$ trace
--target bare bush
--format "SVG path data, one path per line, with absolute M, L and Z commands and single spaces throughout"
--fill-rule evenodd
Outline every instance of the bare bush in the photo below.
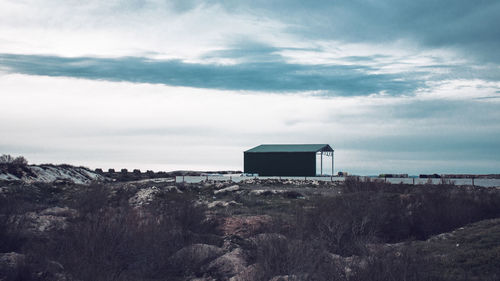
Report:
M 343 270 L 328 257 L 327 253 L 320 247 L 309 241 L 303 240 L 289 239 L 283 236 L 271 235 L 263 235 L 256 240 L 254 245 L 250 252 L 251 259 L 255 261 L 258 269 L 256 276 L 254 276 L 255 280 L 269 280 L 275 276 L 286 275 L 291 276 L 295 276 L 296 280 L 345 280 Z
M 12 156 L 7 154 L 4 154 L 0 156 L 0 164 L 8 164 L 24 166 L 28 164 L 28 162 L 23 156 L 13 157 Z
M 81 194 L 76 200 L 75 205 L 79 206 L 80 214 L 71 224 L 46 250 L 48 256 L 58 261 L 75 277 L 81 280 L 137 280 L 143 278 L 175 278 L 190 274 L 182 268 L 177 267 L 172 264 L 171 256 L 180 249 L 193 243 L 203 243 L 207 234 L 215 231 L 215 225 L 205 219 L 204 208 L 194 205 L 190 199 L 176 194 L 171 197 L 161 198 L 147 209 L 137 209 L 125 204 L 112 207 L 107 198 L 106 190 L 99 188 L 95 188 Z
M 424 281 L 439 280 L 434 277 L 431 271 L 432 265 L 432 261 L 424 259 L 422 255 L 417 251 L 410 248 L 404 247 L 399 249 L 381 249 L 376 253 L 366 257 L 366 264 L 361 267 L 356 267 L 351 279 L 349 280 L 360 281 L 399 281 L 403 280 L 410 281 Z
M 24 204 L 22 201 L 10 199 L 0 196 L 0 253 L 15 251 L 17 251 L 26 243 L 27 237 L 22 233 L 20 221 L 16 219 L 25 209 Z

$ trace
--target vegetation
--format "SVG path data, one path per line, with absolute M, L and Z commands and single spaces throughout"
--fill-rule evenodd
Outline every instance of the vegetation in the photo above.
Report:
M 7 155 L 5 154 L 0 156 L 0 165 L 2 164 L 13 165 L 17 165 L 24 166 L 28 164 L 28 162 L 23 156 L 13 157 L 11 155 Z
M 245 183 L 227 192 L 218 192 L 232 183 L 173 184 L 169 183 L 124 182 L 89 185 L 4 183 L 0 188 L 0 280 L 188 280 L 199 278 L 207 280 L 269 280 L 280 277 L 295 280 L 498 280 L 500 272 L 500 190 L 494 188 L 458 187 L 444 181 L 439 185 L 421 185 L 389 184 L 379 181 L 363 181 L 357 178 L 349 178 L 341 185 L 302 183 L 290 185 L 272 182 Z M 14 254 L 24 257 L 12 266 L 1 262 Z

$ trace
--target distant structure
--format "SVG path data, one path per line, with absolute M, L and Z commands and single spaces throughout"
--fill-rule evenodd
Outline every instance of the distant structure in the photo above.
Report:
M 260 176 L 317 176 L 317 160 L 319 157 L 320 163 L 320 171 L 319 175 L 324 175 L 323 170 L 323 156 L 331 156 L 332 163 L 330 176 L 334 174 L 334 150 L 327 144 L 263 144 L 248 150 L 244 152 L 244 173 L 253 174 L 257 174 Z

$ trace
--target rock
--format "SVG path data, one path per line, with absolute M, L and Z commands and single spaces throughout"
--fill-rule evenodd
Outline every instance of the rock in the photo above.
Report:
M 18 165 L 7 170 L 5 168 L 8 166 L 0 167 L 0 179 L 11 181 L 15 181 L 20 180 L 26 183 L 39 182 L 62 184 L 72 183 L 88 185 L 95 181 L 108 181 L 109 179 L 84 167 L 76 167 L 68 165 L 59 165 L 44 164 L 40 165 Z
M 261 233 L 249 238 L 248 241 L 255 245 L 257 247 L 264 241 L 278 241 L 282 240 L 285 241 L 287 240 L 286 236 L 283 235 L 278 233 Z
M 27 213 L 21 218 L 18 221 L 27 231 L 38 235 L 43 234 L 47 232 L 54 231 L 59 231 L 65 229 L 67 226 L 67 219 L 74 217 L 79 213 L 76 210 L 65 207 L 53 207 L 42 210 L 38 213 L 36 212 L 31 212 Z
M 152 202 L 160 191 L 156 186 L 152 186 L 152 187 L 141 189 L 132 197 L 129 200 L 129 204 L 133 206 L 139 206 L 146 205 Z
M 225 187 L 225 183 L 221 182 L 217 182 L 216 184 L 215 182 L 215 189 L 221 189 Z
M 15 277 L 11 279 L 14 280 L 18 280 L 14 278 L 19 274 L 19 270 L 25 265 L 25 259 L 26 261 L 25 255 L 14 252 L 9 252 L 11 253 L 0 253 L 0 274 L 4 276 L 0 276 L 0 280 L 12 280 L 8 278 L 9 277 Z M 7 277 L 7 278 L 8 279 L 3 279 L 3 277 Z
M 209 209 L 217 207 L 226 207 L 232 205 L 236 205 L 240 204 L 233 200 L 231 201 L 225 201 L 215 200 L 217 201 L 209 202 L 207 205 L 207 206 Z
M 47 264 L 46 270 L 51 273 L 53 274 L 62 273 L 64 270 L 64 268 L 62 264 L 56 261 L 48 261 Z
M 218 280 L 228 280 L 232 277 L 239 273 L 243 272 L 247 266 L 242 249 L 241 248 L 237 248 L 232 251 L 221 256 L 209 263 L 207 267 L 205 268 L 205 272 L 213 272 L 213 276 L 219 277 Z
M 258 280 L 258 277 L 260 270 L 257 264 L 252 264 L 244 269 L 244 270 L 240 272 L 236 275 L 230 278 L 229 281 L 251 281 Z
M 237 191 L 241 188 L 237 185 L 233 185 L 219 190 L 216 190 L 215 189 L 214 194 L 221 194 L 231 192 Z
M 77 210 L 73 209 L 71 209 L 68 207 L 59 207 L 55 206 L 57 207 L 53 207 L 45 209 L 40 212 L 40 215 L 50 215 L 55 216 L 70 217 L 74 217 L 78 214 Z
M 305 198 L 304 195 L 296 191 L 288 191 L 284 192 L 284 197 L 294 199 L 303 199 Z
M 28 228 L 31 232 L 36 233 L 42 233 L 50 231 L 65 229 L 66 225 L 66 218 L 62 217 L 54 216 L 50 215 L 44 216 L 40 216 L 35 213 L 29 213 L 27 216 L 31 221 Z
M 19 265 L 24 264 L 25 260 L 25 255 L 14 252 L 9 252 L 11 253 L 0 253 L 0 267 L 3 268 L 13 268 Z
M 269 280 L 270 281 L 298 281 L 301 279 L 294 275 L 279 275 L 281 276 L 276 276 Z
M 53 279 L 51 280 L 58 281 L 66 281 L 75 280 L 71 278 L 65 273 L 57 273 L 53 275 Z
M 258 189 L 254 189 L 256 190 L 251 190 L 249 193 L 249 194 L 254 195 L 260 196 L 261 195 L 268 195 L 275 194 L 278 192 L 275 190 L 270 190 Z
M 271 222 L 272 218 L 267 215 L 260 215 L 256 216 L 234 216 L 225 218 L 223 222 L 221 227 L 223 232 L 225 236 L 229 236 L 234 235 L 239 236 L 243 238 L 247 238 L 254 235 Z
M 224 253 L 224 250 L 216 246 L 205 244 L 194 244 L 187 247 L 185 247 L 175 253 L 171 258 L 172 263 L 178 266 L 200 266 L 209 262 L 220 256 Z
M 331 253 L 330 253 L 326 256 L 329 258 L 331 262 L 335 264 L 336 268 L 340 269 L 340 273 L 341 273 L 349 279 L 354 274 L 353 269 L 361 268 L 364 269 L 368 266 L 366 259 L 358 256 L 355 256 L 343 257 L 339 255 Z
M 165 191 L 170 192 L 183 193 L 182 191 L 177 188 L 178 187 L 171 185 L 173 186 L 168 186 L 164 188 Z

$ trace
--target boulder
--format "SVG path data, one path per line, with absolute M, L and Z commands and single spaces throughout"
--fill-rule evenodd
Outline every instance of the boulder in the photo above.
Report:
M 229 201 L 225 201 L 215 200 L 217 201 L 209 202 L 207 205 L 207 206 L 209 209 L 217 207 L 227 207 L 231 205 L 236 205 L 240 204 L 233 200 Z
M 240 190 L 240 187 L 237 185 L 233 185 L 222 189 L 216 190 L 215 189 L 214 194 L 222 194 L 236 191 Z
M 254 189 L 249 192 L 249 194 L 258 196 L 263 195 L 272 195 L 278 193 L 278 191 L 277 190 L 259 189 Z
M 213 273 L 210 275 L 218 277 L 218 280 L 228 280 L 232 277 L 244 271 L 247 266 L 242 249 L 241 248 L 237 248 L 232 251 L 221 256 L 209 263 L 206 267 L 204 271 Z
M 286 241 L 287 239 L 287 237 L 281 234 L 277 233 L 261 233 L 259 234 L 258 234 L 249 238 L 248 241 L 252 243 L 255 247 L 259 247 L 260 244 L 265 241 L 278 241 L 276 242 L 282 241 Z
M 25 265 L 25 261 L 26 259 L 25 255 L 14 252 L 8 253 L 0 253 L 0 280 L 17 280 L 16 277 L 19 276 L 21 268 Z M 2 278 L 6 277 L 6 279 Z
M 184 193 L 175 186 L 173 185 L 169 186 L 167 186 L 163 189 L 168 192 L 182 193 Z
M 152 186 L 152 187 L 141 189 L 132 197 L 129 200 L 129 204 L 133 206 L 141 206 L 150 204 L 156 197 L 160 192 L 160 191 L 156 186 Z
M 9 252 L 11 253 L 0 253 L 0 267 L 5 268 L 12 268 L 25 263 L 25 255 L 14 252 Z
M 223 254 L 224 250 L 216 246 L 205 244 L 194 244 L 187 247 L 185 247 L 176 252 L 171 258 L 172 263 L 177 266 L 200 266 L 205 264 L 215 259 Z
M 260 270 L 257 264 L 252 264 L 244 269 L 244 270 L 240 272 L 236 275 L 230 278 L 229 281 L 251 281 L 258 280 Z
M 78 214 L 77 210 L 73 209 L 71 209 L 68 207 L 61 207 L 55 206 L 57 207 L 53 207 L 45 209 L 40 212 L 40 215 L 48 215 L 64 217 L 74 217 Z
M 225 187 L 225 183 L 223 182 L 218 182 L 216 183 L 215 184 L 215 189 L 221 189 Z
M 65 207 L 52 207 L 43 210 L 39 212 L 30 212 L 26 213 L 23 217 L 19 218 L 18 223 L 24 227 L 28 232 L 33 233 L 38 235 L 43 234 L 47 232 L 54 231 L 59 231 L 65 229 L 67 226 L 67 219 L 74 217 L 79 213 L 76 210 Z
M 301 279 L 294 275 L 279 275 L 281 276 L 276 276 L 269 280 L 270 281 L 297 281 L 301 280 Z
M 332 262 L 340 271 L 338 272 L 342 274 L 345 276 L 349 279 L 354 274 L 355 270 L 360 268 L 364 269 L 368 266 L 367 260 L 361 257 L 357 256 L 342 257 L 342 256 L 336 254 L 330 253 L 325 257 L 328 257 L 331 263 Z

